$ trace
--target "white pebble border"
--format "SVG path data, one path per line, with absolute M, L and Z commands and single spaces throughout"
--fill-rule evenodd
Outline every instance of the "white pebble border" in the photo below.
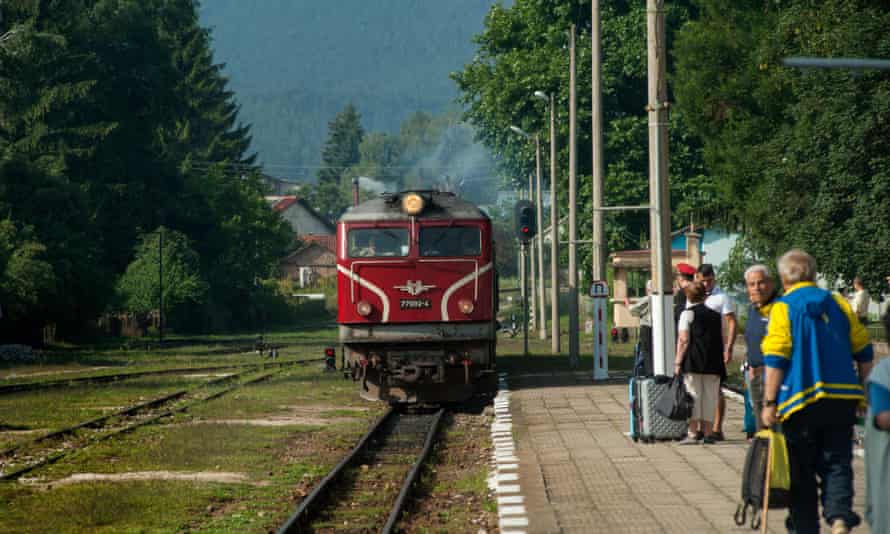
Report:
M 739 403 L 744 403 L 744 396 L 734 391 L 728 389 L 724 387 L 723 392 L 726 397 L 731 399 Z M 856 457 L 864 458 L 864 449 L 859 446 L 854 446 L 853 452 Z
M 499 529 L 502 534 L 525 534 L 529 523 L 519 482 L 519 461 L 515 454 L 515 444 L 512 433 L 512 417 L 510 413 L 510 392 L 507 385 L 506 373 L 500 373 L 498 393 L 494 400 L 494 408 L 495 418 L 492 424 L 491 434 L 494 447 L 492 458 L 492 468 L 489 478 L 489 488 L 496 493 L 499 519 Z

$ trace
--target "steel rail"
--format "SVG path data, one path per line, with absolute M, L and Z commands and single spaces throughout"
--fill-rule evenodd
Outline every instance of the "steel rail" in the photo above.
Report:
M 386 423 L 397 411 L 391 405 L 387 410 L 375 423 L 348 454 L 320 481 L 309 495 L 302 501 L 297 509 L 279 529 L 278 534 L 298 533 L 302 524 L 307 518 L 312 508 L 318 505 L 331 484 L 352 461 L 359 454 L 363 451 L 367 443 L 383 428 Z
M 386 427 L 393 418 L 402 414 L 391 406 L 363 436 L 354 447 L 315 487 L 312 491 L 300 504 L 297 509 L 279 529 L 277 534 L 286 534 L 303 532 L 309 529 L 309 523 L 312 515 L 320 510 L 325 498 L 339 477 L 361 454 L 365 453 L 372 440 L 387 431 Z M 422 448 L 404 479 L 399 492 L 391 508 L 386 523 L 380 532 L 391 533 L 404 507 L 413 485 L 419 477 L 423 465 L 430 453 L 445 410 L 441 409 L 434 414 L 426 432 Z
M 265 374 L 247 381 L 239 383 L 182 406 L 172 409 L 135 423 L 109 432 L 98 437 L 92 438 L 81 446 L 63 450 L 47 456 L 36 462 L 7 473 L 0 472 L 0 480 L 14 480 L 36 469 L 54 463 L 73 452 L 115 436 L 121 435 L 147 425 L 152 424 L 164 418 L 179 413 L 185 412 L 196 405 L 213 400 L 242 387 L 267 380 L 283 370 L 283 366 L 275 371 Z M 200 388 L 234 378 L 230 375 L 204 384 Z M 291 363 L 298 364 L 325 361 L 321 359 L 292 361 Z M 240 375 L 235 375 L 236 378 L 251 371 L 246 371 Z
M 101 427 L 106 422 L 117 417 L 133 415 L 143 410 L 164 404 L 170 401 L 175 400 L 209 386 L 214 386 L 226 382 L 236 380 L 258 369 L 248 369 L 236 374 L 220 377 L 201 384 L 189 390 L 181 390 L 153 399 L 126 407 L 113 413 L 97 417 L 93 419 L 67 427 L 59 429 L 0 451 L 0 457 L 8 456 L 26 446 L 71 434 L 80 429 L 84 428 Z
M 25 382 L 13 384 L 0 385 L 0 395 L 60 387 L 77 385 L 83 383 L 98 383 L 113 382 L 148 376 L 157 376 L 190 372 L 204 372 L 240 368 L 253 368 L 268 365 L 277 365 L 298 362 L 303 360 L 286 360 L 278 362 L 274 361 L 200 367 L 176 368 L 161 369 L 150 371 L 137 371 L 129 373 L 119 373 L 104 375 L 79 376 L 54 380 L 49 380 L 33 382 Z
M 404 507 L 405 502 L 414 484 L 419 476 L 422 467 L 429 455 L 442 418 L 444 413 L 444 409 L 440 409 L 436 414 L 425 439 L 424 446 L 422 450 L 405 479 L 399 494 L 387 520 L 381 532 L 385 534 L 392 532 Z

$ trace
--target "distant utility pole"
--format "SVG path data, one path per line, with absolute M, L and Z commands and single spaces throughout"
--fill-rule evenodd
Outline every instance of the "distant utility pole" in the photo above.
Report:
M 560 348 L 559 301 L 558 266 L 558 212 L 559 214 L 556 189 L 557 182 L 556 129 L 555 93 L 548 94 L 542 91 L 535 91 L 534 96 L 549 102 L 550 122 L 550 196 L 551 200 L 550 213 L 551 226 L 550 230 L 551 244 L 550 262 L 551 270 L 551 286 L 550 290 L 551 304 L 551 353 L 559 354 Z
M 163 310 L 164 307 L 163 302 L 163 243 L 164 231 L 163 233 L 163 226 L 159 231 L 159 259 L 158 263 L 159 269 L 159 321 L 158 325 L 159 339 L 159 345 L 163 344 L 164 315 Z
M 600 34 L 601 30 L 599 0 L 591 0 L 591 52 L 592 92 L 591 105 L 592 127 L 592 272 L 593 280 L 605 280 L 605 273 L 603 213 L 601 209 L 603 202 L 603 169 L 601 89 L 601 38 Z
M 542 170 L 541 157 L 540 135 L 535 133 L 536 169 L 536 210 L 537 226 L 538 232 L 536 238 L 538 270 L 538 281 L 539 315 L 538 319 L 539 333 L 539 338 L 545 341 L 547 337 L 546 324 L 545 279 L 543 257 L 543 229 L 544 225 L 543 218 Z
M 533 320 L 530 323 L 532 330 L 534 330 L 540 318 L 537 309 L 537 287 L 536 264 L 535 260 L 536 256 L 536 247 L 535 239 L 533 238 L 528 244 L 529 258 L 529 262 L 530 266 L 529 273 L 531 289 L 530 297 L 531 301 L 531 315 Z M 528 200 L 533 203 L 535 202 L 534 185 L 533 177 L 530 173 L 529 178 L 529 195 Z
M 558 229 L 558 206 L 556 189 L 557 179 L 555 110 L 554 93 L 549 94 L 550 102 L 550 164 L 551 222 L 551 322 L 551 352 L 559 355 L 560 349 L 559 289 L 558 278 L 558 242 L 559 238 Z
M 568 234 L 568 287 L 569 345 L 569 358 L 571 367 L 576 367 L 579 363 L 579 339 L 577 247 L 577 222 L 576 217 L 577 191 L 577 136 L 576 127 L 577 123 L 576 96 L 576 59 L 575 40 L 576 28 L 574 24 L 570 27 L 569 38 L 570 64 L 569 126 L 569 195 L 568 204 L 569 211 Z
M 664 11 L 664 0 L 647 0 L 648 87 L 648 110 L 650 156 L 649 160 L 650 176 L 650 228 L 653 293 L 653 350 L 655 374 L 669 374 L 673 366 L 674 354 L 674 343 L 671 251 L 670 246 L 670 207 L 668 169 L 668 108 L 666 75 L 666 53 Z

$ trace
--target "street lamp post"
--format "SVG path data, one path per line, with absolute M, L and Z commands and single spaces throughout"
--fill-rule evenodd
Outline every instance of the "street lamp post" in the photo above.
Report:
M 557 173 L 556 150 L 556 135 L 554 93 L 548 95 L 542 91 L 535 91 L 534 96 L 549 102 L 550 120 L 550 190 L 551 206 L 550 210 L 551 228 L 551 255 L 550 259 L 551 267 L 551 351 L 554 354 L 559 354 L 560 350 L 559 307 L 558 264 L 558 212 L 556 191 Z
M 543 226 L 542 172 L 541 159 L 540 138 L 537 133 L 533 136 L 516 126 L 510 126 L 511 130 L 527 139 L 534 140 L 536 153 L 536 193 L 532 195 L 533 187 L 530 179 L 530 200 L 535 203 L 539 231 L 533 240 L 534 247 L 530 247 L 531 276 L 535 277 L 535 262 L 537 262 L 537 284 L 533 278 L 532 291 L 532 309 L 538 308 L 535 314 L 536 323 L 539 329 L 539 339 L 546 339 L 545 300 L 545 282 L 543 260 L 543 236 L 541 230 Z M 533 305 L 537 300 L 538 306 Z

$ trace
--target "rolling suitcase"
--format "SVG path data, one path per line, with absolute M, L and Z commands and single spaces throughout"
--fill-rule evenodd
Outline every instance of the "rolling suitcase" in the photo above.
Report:
M 631 438 L 637 441 L 651 442 L 661 440 L 676 440 L 681 439 L 687 434 L 687 421 L 675 421 L 661 415 L 655 410 L 658 399 L 668 390 L 671 382 L 671 377 L 665 376 L 657 376 L 655 377 L 635 377 L 631 379 L 630 387 L 631 405 Z
M 634 441 L 638 441 L 640 437 L 639 432 L 639 406 L 637 401 L 638 397 L 636 392 L 638 387 L 638 382 L 641 377 L 634 376 L 630 378 L 629 387 L 629 403 L 630 407 L 629 412 L 629 435 Z

